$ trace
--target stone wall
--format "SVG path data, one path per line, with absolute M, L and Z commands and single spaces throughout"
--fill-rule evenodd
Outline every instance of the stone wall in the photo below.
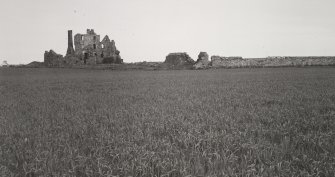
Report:
M 81 60 L 77 57 L 73 56 L 65 56 L 64 58 L 64 62 L 65 61 L 63 65 L 71 65 L 69 66 L 74 65 L 79 65 L 84 64 L 83 60 Z
M 241 57 L 228 57 L 212 56 L 211 59 L 211 63 L 212 67 L 221 67 L 230 68 L 241 67 L 245 67 L 249 65 L 249 62 Z
M 198 56 L 198 58 L 196 62 L 193 66 L 194 69 L 205 69 L 209 67 L 209 54 L 208 56 L 207 52 L 200 52 Z
M 61 66 L 63 64 L 64 60 L 63 56 L 59 54 L 58 54 L 52 50 L 48 51 L 45 51 L 44 56 L 44 63 L 45 65 L 50 67 L 55 66 Z
M 170 53 L 166 58 L 165 62 L 164 63 L 176 66 L 189 65 L 193 65 L 195 63 L 193 59 L 186 53 Z
M 297 66 L 320 66 L 335 65 L 335 57 L 320 56 L 298 57 L 291 56 L 283 57 L 278 57 L 256 58 L 252 58 L 232 57 L 228 57 L 212 56 L 211 59 L 211 66 L 215 68 L 221 68 L 219 67 L 227 68 L 248 67 L 276 67 Z
M 118 64 L 124 63 L 123 62 L 123 60 L 119 57 L 121 56 L 115 55 L 114 56 L 106 57 L 103 59 L 102 63 L 107 64 L 113 63 Z

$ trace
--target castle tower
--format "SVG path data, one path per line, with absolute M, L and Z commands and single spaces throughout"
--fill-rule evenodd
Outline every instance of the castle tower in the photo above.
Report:
M 70 55 L 74 55 L 75 54 L 73 46 L 73 45 L 72 30 L 68 30 L 68 48 L 66 54 L 66 56 Z

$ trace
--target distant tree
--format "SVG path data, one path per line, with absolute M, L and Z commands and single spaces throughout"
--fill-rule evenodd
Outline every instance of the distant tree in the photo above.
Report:
M 1 65 L 3 67 L 5 67 L 9 65 L 7 61 L 5 60 L 4 60 Z

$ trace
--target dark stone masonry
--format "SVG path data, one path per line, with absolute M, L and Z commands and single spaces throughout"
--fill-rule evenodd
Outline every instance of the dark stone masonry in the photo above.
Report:
M 170 53 L 167 57 L 166 55 L 166 59 L 164 63 L 176 66 L 188 65 L 192 65 L 194 64 L 194 60 L 186 53 Z
M 121 59 L 120 52 L 116 47 L 114 40 L 110 40 L 107 34 L 100 42 L 100 35 L 96 34 L 93 29 L 87 29 L 86 34 L 78 34 L 74 35 L 74 41 L 72 35 L 72 30 L 68 30 L 68 46 L 67 51 L 65 57 L 61 55 L 57 54 L 52 50 L 45 52 L 44 57 L 44 63 L 48 66 L 52 67 L 52 66 L 75 65 L 85 65 L 104 64 L 111 63 L 120 64 L 124 61 Z
M 45 51 L 44 56 L 44 62 L 46 66 L 60 66 L 62 64 L 63 60 L 63 56 L 59 54 L 58 54 L 52 50 L 48 51 Z

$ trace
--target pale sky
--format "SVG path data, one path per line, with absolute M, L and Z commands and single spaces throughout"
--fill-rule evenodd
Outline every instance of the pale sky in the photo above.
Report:
M 167 54 L 173 52 L 187 52 L 195 60 L 200 51 L 206 51 L 210 55 L 253 57 L 280 56 L 335 56 L 335 0 L 0 0 L 0 20 L 1 24 L 0 33 L 0 62 L 7 60 L 9 64 L 24 64 L 34 61 L 43 61 L 44 51 L 52 49 L 58 53 L 65 55 L 67 47 L 67 30 L 72 29 L 74 34 L 79 33 L 86 33 L 87 28 L 93 29 L 102 37 L 107 34 L 110 38 L 115 40 L 117 48 L 121 51 L 120 55 L 126 62 L 149 61 L 164 61 Z

